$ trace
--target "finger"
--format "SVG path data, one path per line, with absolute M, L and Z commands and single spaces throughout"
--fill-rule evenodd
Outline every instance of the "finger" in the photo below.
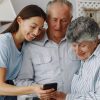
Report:
M 40 97 L 40 100 L 50 100 L 50 98 L 46 97 Z
M 38 98 L 43 99 L 50 99 L 52 97 L 49 95 L 41 95 L 39 96 L 38 97 Z
M 47 94 L 48 93 L 55 92 L 55 91 L 52 87 L 52 89 L 45 90 Z

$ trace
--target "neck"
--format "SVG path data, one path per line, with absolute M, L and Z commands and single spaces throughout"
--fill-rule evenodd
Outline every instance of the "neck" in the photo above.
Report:
M 62 38 L 54 36 L 52 36 L 48 35 L 48 38 L 58 44 L 59 44 Z
M 48 32 L 47 31 L 48 38 L 58 44 L 61 42 L 62 38 L 64 38 L 64 36 L 58 35 Z
M 18 33 L 13 33 L 13 37 L 15 44 L 18 49 L 21 49 L 23 43 L 23 39 L 21 37 Z

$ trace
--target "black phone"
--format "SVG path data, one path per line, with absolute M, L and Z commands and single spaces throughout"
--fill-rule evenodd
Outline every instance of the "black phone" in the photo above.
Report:
M 43 87 L 44 90 L 53 88 L 53 90 L 54 88 L 56 92 L 57 88 L 57 83 L 47 83 L 49 84 L 44 84 Z

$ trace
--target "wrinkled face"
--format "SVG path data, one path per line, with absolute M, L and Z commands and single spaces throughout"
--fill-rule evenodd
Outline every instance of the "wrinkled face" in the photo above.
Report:
M 97 42 L 95 41 L 85 41 L 78 43 L 79 42 L 74 42 L 73 41 L 72 46 L 76 54 L 79 58 L 79 59 L 84 60 L 88 59 L 94 51 L 95 50 L 97 46 Z
M 47 21 L 48 25 L 48 31 L 50 35 L 54 35 L 58 37 L 64 37 L 66 33 L 67 27 L 71 20 L 71 11 L 69 7 L 68 7 L 64 4 L 60 5 L 62 4 L 58 4 L 54 3 L 56 4 L 51 5 L 49 9 L 48 10 L 48 17 Z
M 43 29 L 44 21 L 45 20 L 41 17 L 31 17 L 31 18 L 24 20 L 20 18 L 18 22 L 19 24 L 19 29 L 22 34 L 24 39 L 28 41 L 31 41 L 39 35 Z

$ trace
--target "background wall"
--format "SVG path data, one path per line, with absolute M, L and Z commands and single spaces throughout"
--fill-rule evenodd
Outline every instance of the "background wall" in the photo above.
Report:
M 45 11 L 46 11 L 46 7 L 47 3 L 51 0 L 11 0 L 11 2 L 15 11 L 16 14 L 18 14 L 21 9 L 25 6 L 30 4 L 34 4 L 38 5 Z M 97 20 L 99 24 L 100 27 L 100 25 L 100 0 L 69 0 L 73 5 L 74 10 L 73 11 L 73 19 L 74 19 L 83 14 L 83 11 L 82 14 L 79 14 L 81 11 L 79 7 L 83 4 L 82 9 L 83 7 L 83 6 L 87 5 L 86 7 L 89 7 L 87 4 L 89 4 L 87 2 L 91 2 L 89 3 L 94 2 L 93 6 L 97 4 L 96 8 L 97 6 L 99 9 L 98 13 L 96 14 L 98 15 L 97 18 L 98 19 L 99 19 L 99 20 L 98 20 Z M 2 28 L 2 30 L 5 28 L 0 27 L 0 31 Z M 83 3 L 81 2 L 85 2 Z M 6 24 L 5 26 L 7 26 Z M 86 2 L 86 5 L 85 3 Z M 46 24 L 45 25 L 46 27 Z
M 16 12 L 17 15 L 19 11 L 25 6 L 29 4 L 35 4 L 39 5 L 42 9 L 46 11 L 46 7 L 47 3 L 51 0 L 11 0 L 11 1 Z M 71 1 L 73 4 L 75 9 L 75 0 L 68 0 Z
M 46 7 L 47 3 L 51 0 L 10 0 L 12 4 L 15 11 L 16 15 L 20 12 L 21 9 L 27 5 L 31 4 L 35 4 L 40 6 L 44 11 L 46 11 Z M 3 25 L 0 25 L 0 32 L 1 32 L 6 29 L 9 25 L 10 24 L 5 25 L 7 24 Z M 46 23 L 45 22 L 45 27 L 47 27 Z M 72 1 L 74 0 L 70 0 L 68 1 Z
M 12 3 L 16 13 L 17 15 L 21 9 L 25 6 L 29 4 L 36 4 L 40 6 L 43 10 L 46 10 L 46 7 L 47 3 L 51 0 L 11 0 Z

